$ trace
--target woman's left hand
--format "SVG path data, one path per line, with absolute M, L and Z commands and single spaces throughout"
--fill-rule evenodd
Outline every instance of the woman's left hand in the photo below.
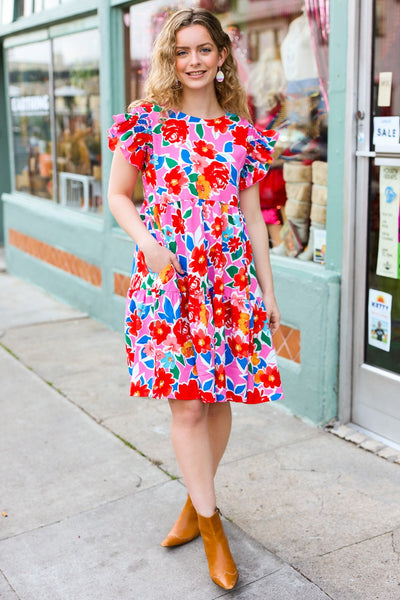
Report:
M 276 333 L 280 325 L 280 314 L 275 297 L 274 295 L 263 294 L 263 298 L 264 304 L 266 308 L 269 320 L 270 329 L 273 336 Z

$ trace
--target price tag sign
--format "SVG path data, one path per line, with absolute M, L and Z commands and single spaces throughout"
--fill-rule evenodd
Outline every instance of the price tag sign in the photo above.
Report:
M 383 146 L 400 144 L 400 117 L 374 117 L 374 123 L 373 144 Z

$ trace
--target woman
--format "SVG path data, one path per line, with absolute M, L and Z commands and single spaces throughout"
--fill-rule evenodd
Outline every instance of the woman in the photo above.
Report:
M 188 498 L 183 511 L 162 545 L 171 546 L 185 543 L 202 534 L 211 578 L 225 590 L 236 586 L 238 575 L 216 506 L 214 476 L 229 439 L 231 424 L 230 401 L 258 403 L 283 397 L 271 336 L 278 327 L 280 317 L 273 291 L 267 231 L 261 215 L 257 183 L 267 172 L 276 135 L 273 131 L 260 133 L 250 123 L 245 93 L 240 84 L 229 38 L 214 15 L 203 9 L 184 9 L 172 15 L 155 42 L 145 100 L 131 105 L 128 113 L 114 117 L 116 124 L 109 130 L 110 146 L 115 151 L 109 184 L 109 206 L 117 221 L 136 243 L 131 284 L 128 294 L 126 320 L 128 362 L 131 376 L 131 395 L 168 398 L 172 413 L 171 436 L 174 451 L 188 491 Z M 145 199 L 140 216 L 130 199 L 139 171 L 143 173 Z

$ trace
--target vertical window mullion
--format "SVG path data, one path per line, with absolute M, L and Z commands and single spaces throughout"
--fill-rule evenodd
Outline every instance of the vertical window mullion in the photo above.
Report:
M 54 71 L 53 46 L 53 40 L 50 40 L 50 55 L 49 76 L 50 98 L 50 127 L 51 133 L 52 153 L 53 173 L 52 171 L 53 189 L 53 197 L 55 202 L 59 203 L 58 188 L 58 177 L 57 154 L 57 141 L 56 128 L 55 105 Z

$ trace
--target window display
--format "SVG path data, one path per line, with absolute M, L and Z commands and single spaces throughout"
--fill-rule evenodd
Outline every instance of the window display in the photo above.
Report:
M 50 41 L 46 41 L 8 49 L 9 91 L 15 178 L 15 189 L 27 193 L 44 198 L 53 199 L 52 171 L 53 167 L 50 119 L 50 88 L 49 79 L 50 57 Z
M 56 137 L 57 165 L 59 198 L 61 204 L 86 210 L 101 210 L 102 197 L 101 193 L 100 106 L 99 83 L 99 66 L 100 44 L 97 29 L 60 37 L 53 40 Z
M 102 205 L 100 131 L 99 61 L 100 51 L 99 35 L 97 29 L 59 37 L 42 42 L 8 48 L 7 56 L 10 108 L 12 127 L 12 142 L 14 162 L 14 185 L 16 190 L 59 202 L 63 205 L 85 211 L 101 212 Z
M 255 125 L 262 129 L 277 129 L 281 136 L 275 147 L 274 160 L 268 176 L 260 183 L 260 201 L 273 252 L 283 256 L 297 256 L 300 260 L 323 262 L 327 193 L 327 63 L 329 24 L 329 2 L 321 0 L 316 7 L 314 1 L 284 0 L 278 4 L 262 0 L 233 4 L 225 1 L 200 0 L 196 5 L 209 9 L 217 15 L 232 41 L 241 79 L 247 92 L 250 109 Z M 147 75 L 152 44 L 162 25 L 172 12 L 185 6 L 184 2 L 168 5 L 158 0 L 152 0 L 129 7 L 124 14 L 126 37 L 126 104 L 144 96 L 143 86 Z M 288 248 L 288 226 L 296 242 L 295 247 Z M 142 198 L 141 188 L 136 188 L 133 199 L 139 203 Z M 283 224 L 288 221 L 289 225 L 282 231 Z

